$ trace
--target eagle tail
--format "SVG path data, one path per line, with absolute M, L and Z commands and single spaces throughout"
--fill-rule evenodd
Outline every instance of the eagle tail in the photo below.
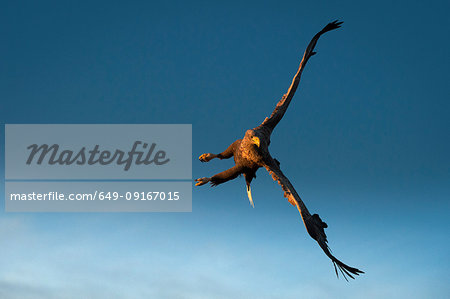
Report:
M 247 193 L 249 200 L 250 203 L 253 208 L 254 208 L 254 204 L 252 198 L 251 189 L 250 184 L 247 184 Z

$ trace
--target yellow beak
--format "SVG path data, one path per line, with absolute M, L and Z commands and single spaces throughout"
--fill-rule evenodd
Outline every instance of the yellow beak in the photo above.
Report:
M 253 136 L 251 140 L 253 144 L 257 145 L 257 147 L 260 147 L 260 141 L 259 137 Z

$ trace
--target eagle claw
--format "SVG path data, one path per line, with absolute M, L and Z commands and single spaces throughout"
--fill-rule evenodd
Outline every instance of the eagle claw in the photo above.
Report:
M 210 178 L 204 177 L 202 178 L 195 179 L 196 182 L 198 182 L 194 185 L 196 186 L 200 186 L 205 184 L 209 182 L 210 182 Z
M 210 153 L 206 153 L 202 154 L 199 158 L 199 160 L 202 162 L 208 162 L 215 157 L 214 156 L 214 155 Z

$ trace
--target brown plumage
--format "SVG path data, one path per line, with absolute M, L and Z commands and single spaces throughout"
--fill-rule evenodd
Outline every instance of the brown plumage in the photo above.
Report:
M 227 159 L 233 156 L 235 161 L 235 166 L 225 171 L 208 178 L 207 177 L 196 179 L 196 186 L 200 186 L 210 182 L 212 187 L 235 178 L 241 174 L 245 177 L 250 202 L 253 206 L 250 190 L 250 183 L 255 176 L 256 172 L 260 167 L 264 167 L 281 186 L 285 196 L 292 205 L 296 206 L 301 215 L 303 221 L 308 233 L 319 245 L 328 257 L 332 260 L 338 277 L 338 268 L 346 280 L 346 275 L 351 278 L 364 272 L 358 269 L 348 266 L 340 261 L 332 255 L 327 244 L 327 238 L 323 228 L 327 228 L 327 224 L 320 219 L 319 215 L 315 214 L 311 215 L 298 194 L 290 182 L 282 172 L 280 168 L 280 163 L 270 155 L 268 148 L 270 141 L 270 137 L 274 129 L 284 115 L 291 101 L 298 86 L 302 72 L 308 61 L 316 52 L 313 51 L 320 36 L 329 31 L 339 28 L 342 22 L 335 21 L 328 24 L 319 32 L 315 35 L 309 44 L 304 54 L 299 67 L 287 92 L 277 104 L 270 117 L 265 119 L 258 127 L 246 131 L 244 138 L 235 141 L 223 152 L 219 154 L 206 153 L 200 156 L 199 160 L 203 162 L 207 162 L 214 158 Z

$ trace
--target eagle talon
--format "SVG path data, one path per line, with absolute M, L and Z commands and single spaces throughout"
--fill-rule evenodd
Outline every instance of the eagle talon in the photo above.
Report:
M 201 186 L 209 182 L 210 182 L 211 179 L 206 177 L 202 177 L 204 178 L 199 178 L 194 180 L 198 183 L 195 184 L 195 186 Z
M 202 162 L 208 162 L 215 157 L 214 156 L 214 155 L 210 153 L 206 153 L 202 154 L 199 158 L 199 160 Z

